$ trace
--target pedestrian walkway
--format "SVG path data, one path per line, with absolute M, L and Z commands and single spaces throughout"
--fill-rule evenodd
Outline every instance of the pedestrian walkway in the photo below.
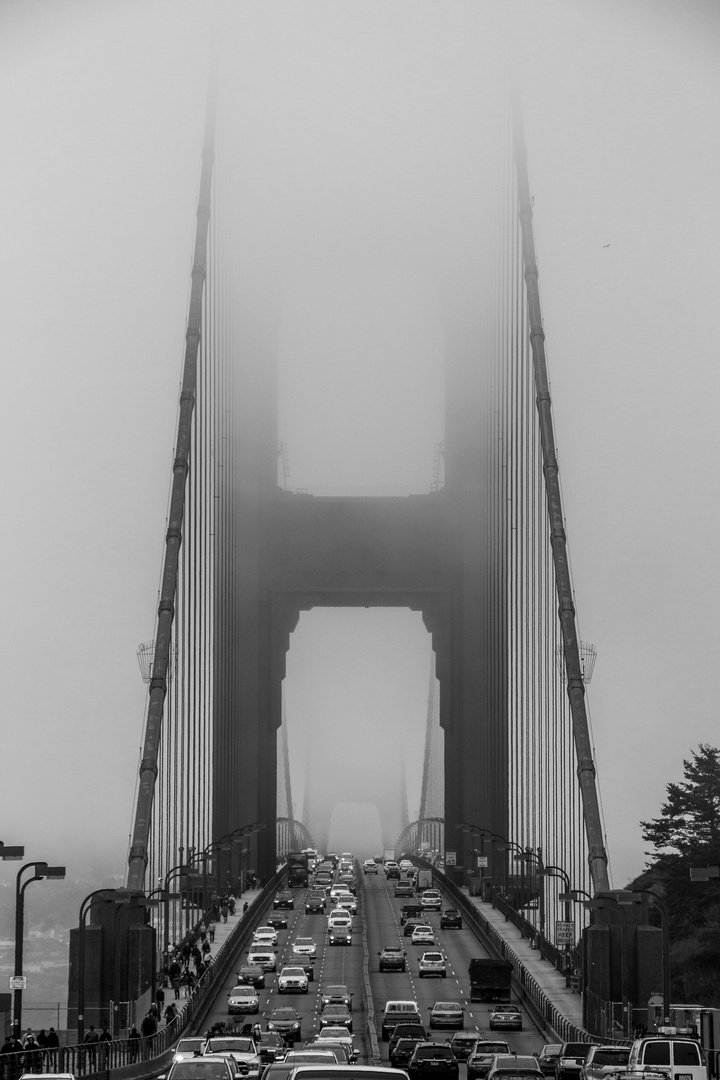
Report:
M 514 924 L 505 918 L 503 913 L 479 897 L 469 895 L 467 887 L 463 887 L 462 891 L 469 902 L 477 909 L 481 919 L 492 929 L 491 937 L 495 935 L 501 938 L 541 989 L 552 1007 L 575 1027 L 582 1028 L 582 996 L 567 986 L 565 976 L 558 971 L 550 960 L 541 959 L 539 952 Z

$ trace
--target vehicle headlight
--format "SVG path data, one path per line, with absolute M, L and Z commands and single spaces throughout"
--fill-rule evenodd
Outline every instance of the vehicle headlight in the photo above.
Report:
M 273 1022 L 268 1022 L 266 1025 L 266 1029 L 269 1030 L 275 1030 L 275 1026 Z
M 295 1029 L 299 1028 L 300 1024 L 297 1022 L 296 1022 L 292 1024 L 293 1028 L 294 1029 Z

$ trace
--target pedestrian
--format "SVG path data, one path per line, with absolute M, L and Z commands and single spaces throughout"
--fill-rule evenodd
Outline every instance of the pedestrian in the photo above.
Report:
M 223 923 L 227 923 L 229 909 L 228 908 L 227 902 L 223 899 L 221 906 L 221 914 Z
M 87 1071 L 96 1071 L 97 1061 L 97 1045 L 99 1041 L 99 1034 L 93 1025 L 91 1025 L 85 1035 L 83 1042 L 87 1052 L 87 1063 L 88 1067 Z
M 176 1007 L 173 1002 L 170 1002 L 165 1010 L 164 1014 L 164 1018 L 167 1026 L 169 1026 L 178 1014 L 178 1011 Z
M 198 930 L 200 939 L 204 944 L 207 934 L 207 929 L 204 921 L 200 922 Z
M 22 1045 L 18 1039 L 12 1034 L 8 1034 L 0 1050 L 0 1061 L 4 1067 L 2 1070 L 5 1076 L 5 1080 L 17 1080 L 22 1071 L 22 1060 L 21 1055 L 22 1049 Z
M 209 941 L 206 939 L 203 943 L 201 953 L 202 951 L 202 957 L 206 959 L 211 952 L 211 947 Z
M 104 1026 L 99 1036 L 100 1066 L 103 1070 L 108 1068 L 110 1054 L 110 1044 L 112 1041 L 112 1036 L 107 1026 Z
M 23 1064 L 25 1072 L 38 1073 L 42 1073 L 43 1058 L 41 1049 L 33 1033 L 28 1029 L 30 1034 L 26 1034 L 23 1044 Z
M 157 1021 L 150 1011 L 148 1011 L 141 1024 L 141 1033 L 145 1042 L 145 1046 L 149 1052 L 152 1038 L 155 1034 L 157 1030 Z
M 208 936 L 211 943 L 214 943 L 215 938 L 216 924 L 215 920 L 211 919 L 208 925 Z
M 230 915 L 235 915 L 236 907 L 236 902 L 234 896 L 230 896 L 228 900 L 228 906 Z
M 128 1036 L 129 1061 L 134 1062 L 138 1060 L 141 1043 L 141 1036 L 134 1024 Z
M 244 916 L 247 912 L 249 907 L 248 901 L 245 901 L 243 907 L 243 914 Z
M 165 1000 L 165 996 L 162 987 L 158 987 L 155 996 L 155 1000 L 160 1010 L 162 1010 Z
M 46 1044 L 47 1050 L 46 1054 L 48 1062 L 48 1071 L 53 1072 L 58 1071 L 57 1060 L 59 1044 L 59 1037 L 54 1027 L 50 1027 L 46 1037 Z
M 172 988 L 174 993 L 174 999 L 176 1000 L 180 998 L 180 992 L 182 983 L 180 974 L 179 972 L 173 976 L 172 984 Z

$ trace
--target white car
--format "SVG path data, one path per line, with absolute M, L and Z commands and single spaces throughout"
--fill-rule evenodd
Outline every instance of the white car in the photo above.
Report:
M 351 895 L 339 897 L 335 902 L 335 906 L 334 910 L 347 910 L 351 915 L 355 915 L 357 912 L 357 901 L 355 897 Z
M 369 859 L 364 861 L 363 866 L 363 870 L 365 874 L 378 874 L 378 866 L 374 859 Z
M 425 951 L 419 961 L 419 977 L 434 976 L 446 978 L 446 962 L 443 953 L 436 951 Z
M 433 928 L 426 925 L 418 925 L 413 931 L 411 937 L 411 943 L 414 945 L 435 945 L 435 937 Z
M 330 899 L 334 901 L 341 897 L 351 897 L 353 894 L 346 884 L 335 884 L 330 887 L 329 893 Z
M 301 967 L 289 966 L 281 969 L 278 978 L 278 993 L 294 992 L 308 993 L 309 980 L 305 970 Z
M 297 955 L 309 956 L 315 960 L 317 952 L 317 946 L 315 940 L 310 937 L 298 937 L 293 944 L 293 952 Z
M 274 927 L 260 927 L 255 930 L 253 936 L 253 945 L 257 944 L 263 947 L 275 947 L 278 943 L 278 934 Z
M 435 890 L 428 889 L 423 892 L 420 900 L 421 908 L 424 910 L 442 910 L 442 897 L 440 893 Z
M 247 984 L 235 986 L 228 996 L 228 1014 L 234 1014 L 255 1013 L 259 1013 L 259 996 L 255 988 Z
M 276 957 L 274 951 L 262 948 L 251 946 L 248 955 L 248 965 L 261 967 L 264 971 L 276 971 Z
M 327 922 L 328 929 L 337 926 L 341 926 L 352 927 L 352 917 L 349 912 L 343 909 L 334 909 L 329 916 Z

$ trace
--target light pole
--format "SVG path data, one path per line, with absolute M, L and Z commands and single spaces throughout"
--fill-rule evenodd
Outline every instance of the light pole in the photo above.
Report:
M 13 1003 L 13 1024 L 18 1035 L 21 1028 L 22 1008 L 23 943 L 24 933 L 24 891 L 31 882 L 46 879 L 58 880 L 66 878 L 66 868 L 62 866 L 50 866 L 45 862 L 31 862 L 23 865 L 17 873 L 16 882 L 15 927 L 15 954 L 14 975 L 16 980 Z M 36 873 L 22 882 L 22 875 L 27 869 L 33 869 Z
M 661 918 L 663 961 L 663 1009 L 664 1025 L 670 1025 L 670 978 L 669 955 L 669 926 L 667 910 L 664 904 L 655 893 L 649 890 L 637 889 L 629 890 L 635 894 L 648 896 L 659 910 Z
M 565 934 L 570 933 L 574 936 L 574 920 L 571 916 L 570 880 L 566 870 L 556 865 L 545 865 L 541 873 L 543 877 L 557 877 L 561 878 L 565 887 L 565 893 L 558 894 L 558 902 L 562 902 L 564 906 L 564 920 L 566 927 L 571 924 L 572 930 L 565 930 Z M 566 982 L 569 976 L 571 942 L 564 940 L 565 970 Z M 556 928 L 556 946 L 557 944 L 557 926 Z

